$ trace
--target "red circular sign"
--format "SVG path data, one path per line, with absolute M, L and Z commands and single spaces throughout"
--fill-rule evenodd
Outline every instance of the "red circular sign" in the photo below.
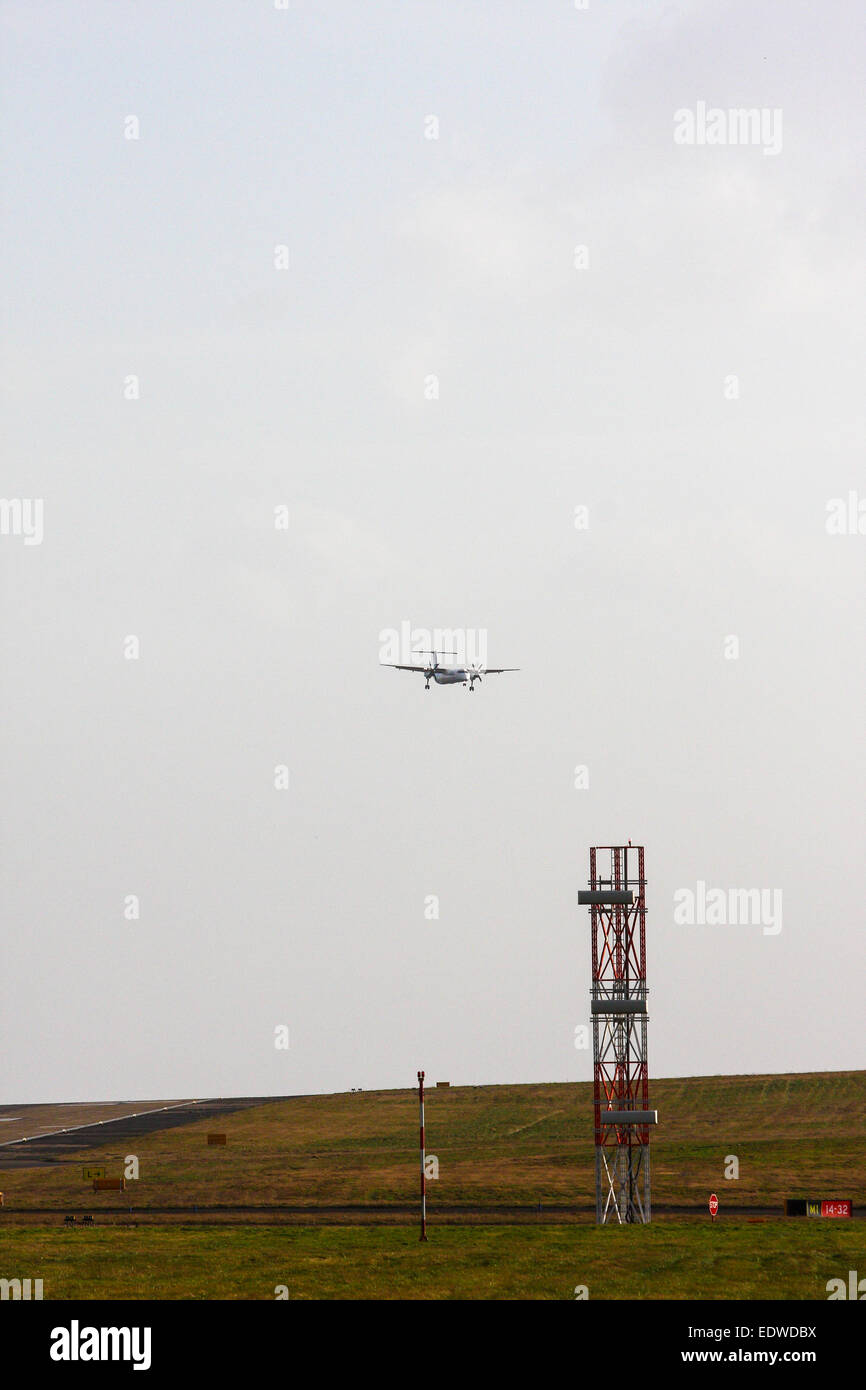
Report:
M 712 1217 L 715 1217 L 718 1211 L 719 1205 L 719 1201 L 716 1194 L 712 1193 L 709 1198 L 709 1210 Z

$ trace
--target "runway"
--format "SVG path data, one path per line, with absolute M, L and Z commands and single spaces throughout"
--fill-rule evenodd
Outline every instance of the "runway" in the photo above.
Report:
M 65 1161 L 80 1150 L 116 1142 L 122 1145 L 136 1138 L 204 1120 L 215 1120 L 225 1115 L 291 1098 L 269 1096 L 152 1102 L 118 1102 L 105 1104 L 0 1106 L 0 1171 L 46 1166 Z M 68 1119 L 70 1124 L 57 1123 Z

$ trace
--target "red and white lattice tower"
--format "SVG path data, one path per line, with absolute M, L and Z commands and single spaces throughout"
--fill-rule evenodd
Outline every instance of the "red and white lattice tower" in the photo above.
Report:
M 649 1109 L 647 1054 L 647 996 L 645 942 L 646 899 L 643 846 L 622 845 L 590 848 L 590 890 L 578 892 L 578 903 L 591 909 L 592 961 L 591 1009 L 593 1028 L 594 1072 L 594 1117 L 596 1172 L 596 1223 L 647 1224 L 651 1218 L 650 1160 L 649 1149 L 650 1127 L 657 1122 L 657 1112 Z

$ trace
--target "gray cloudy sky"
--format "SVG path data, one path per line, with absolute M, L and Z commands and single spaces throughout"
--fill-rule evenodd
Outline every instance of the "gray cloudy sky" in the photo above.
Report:
M 574 1049 L 574 1028 L 588 1020 L 589 920 L 576 904 L 592 844 L 630 839 L 647 847 L 650 1075 L 864 1068 L 864 651 L 866 476 L 863 459 L 864 159 L 862 7 L 854 0 L 590 1 L 335 3 L 62 3 L 2 3 L 5 499 L 43 499 L 43 543 L 26 546 L 9 508 L 0 542 L 3 611 L 0 1036 L 9 1101 L 304 1092 L 411 1085 L 419 1067 L 456 1083 L 588 1079 L 592 1054 Z M 406 621 L 419 628 L 484 629 L 489 662 L 523 669 L 486 680 L 474 697 L 378 667 L 381 633 Z M 675 893 L 698 886 L 782 891 L 783 929 L 676 922 Z M 782 146 L 674 143 L 676 110 L 781 111 Z

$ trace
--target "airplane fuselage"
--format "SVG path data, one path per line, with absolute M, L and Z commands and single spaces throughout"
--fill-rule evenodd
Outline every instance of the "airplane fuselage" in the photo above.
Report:
M 442 669 L 436 668 L 431 674 L 434 681 L 438 684 L 443 684 L 466 683 L 469 678 L 467 672 L 462 668 L 450 668 Z

